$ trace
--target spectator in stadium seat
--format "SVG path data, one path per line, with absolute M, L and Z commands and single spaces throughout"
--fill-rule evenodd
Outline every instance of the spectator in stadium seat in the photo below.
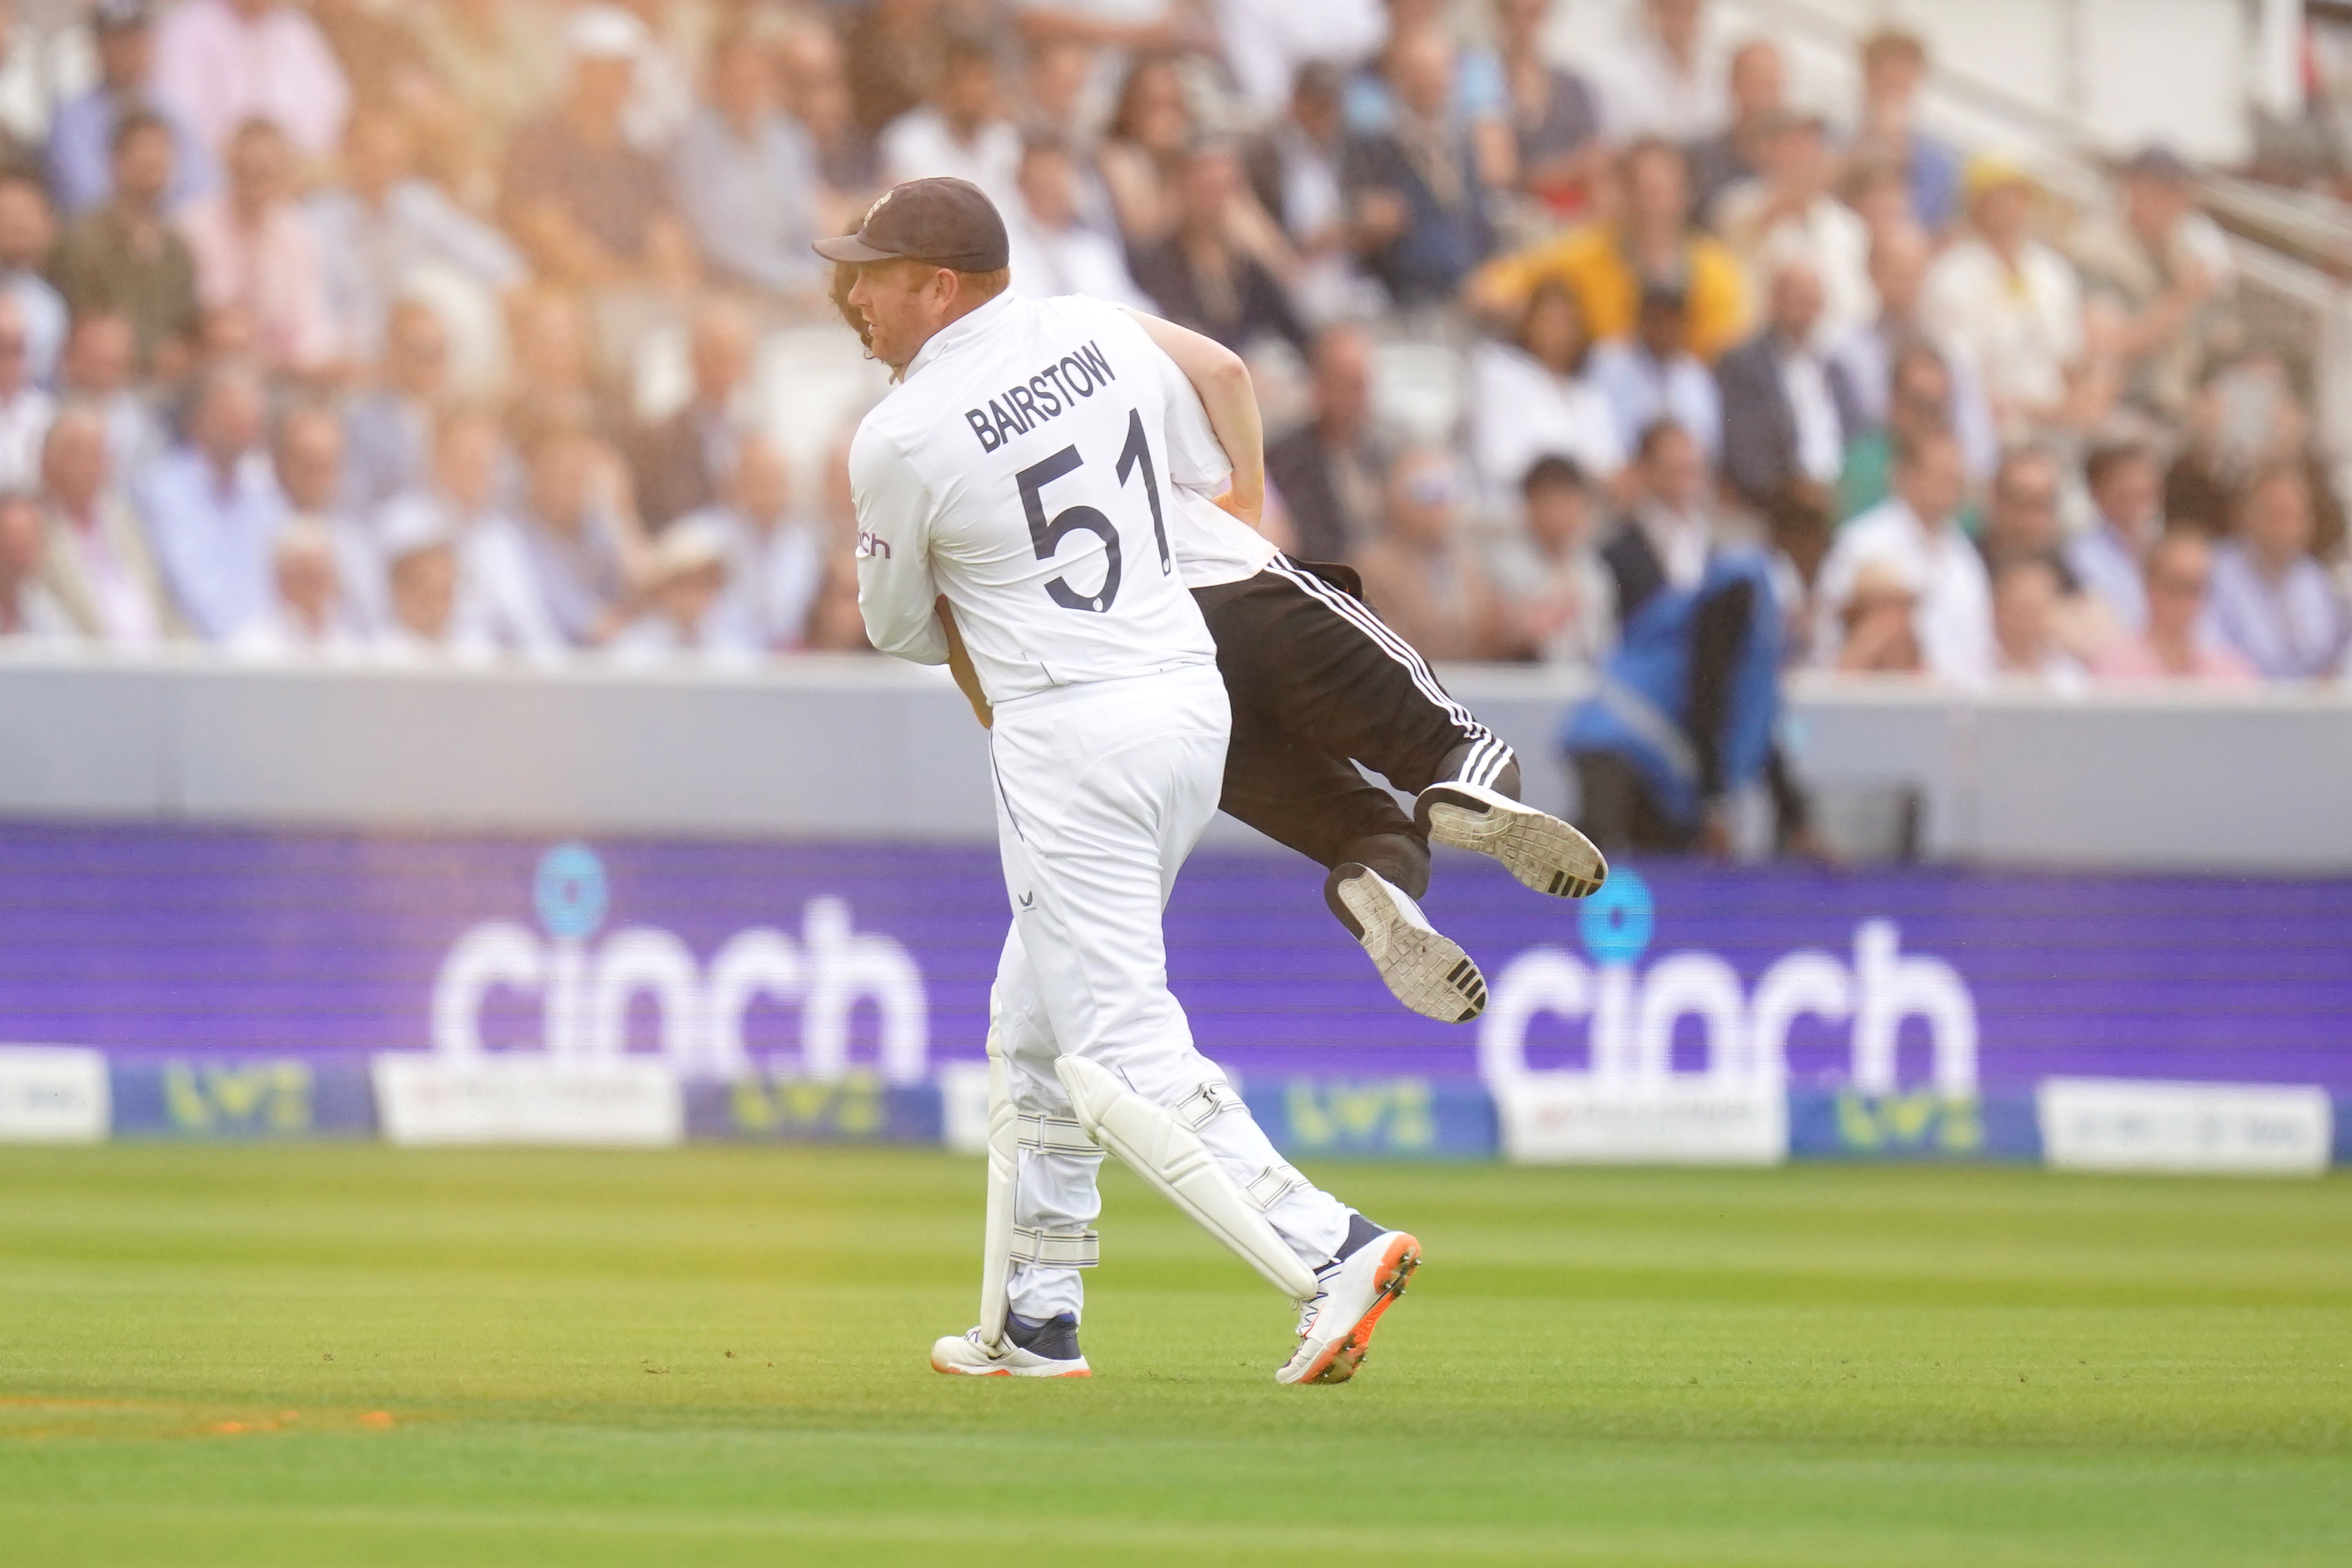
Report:
M 1611 483 L 1624 467 L 1625 452 L 1610 404 L 1587 377 L 1591 343 L 1575 298 L 1565 287 L 1552 282 L 1538 289 L 1522 310 L 1513 342 L 1481 342 L 1470 355 L 1472 456 L 1489 510 L 1507 515 L 1519 500 L 1522 481 L 1537 460 L 1549 456 L 1570 458 L 1583 473 Z
M 562 30 L 566 0 L 421 0 L 403 6 L 432 71 L 457 104 L 489 135 L 501 141 L 542 107 L 560 88 L 564 62 L 562 50 L 550 45 Z
M 1947 413 L 1951 428 L 1960 441 L 1972 483 L 1988 480 L 2000 456 L 2000 437 L 1979 373 L 1965 342 L 1931 330 L 1920 314 L 1921 295 L 1936 253 L 1927 236 L 1915 225 L 1896 225 L 1874 232 L 1869 275 L 1877 307 L 1876 318 L 1846 332 L 1831 351 L 1843 365 L 1865 422 L 1880 427 L 1894 420 L 1892 374 L 1895 360 L 1906 345 L 1916 342 L 1931 345 L 1943 362 L 1950 384 Z
M 336 538 L 324 525 L 307 520 L 294 520 L 281 529 L 271 549 L 271 593 L 261 612 L 233 634 L 226 644 L 231 652 L 255 659 L 343 658 L 356 655 L 365 645 L 357 616 L 352 610 L 343 583 L 343 564 Z
M 1549 278 L 1563 281 L 1577 293 L 1596 338 L 1606 342 L 1633 331 L 1646 290 L 1654 287 L 1679 289 L 1687 307 L 1688 351 L 1708 363 L 1749 334 L 1752 312 L 1744 269 L 1736 256 L 1717 239 L 1692 229 L 1684 155 L 1672 144 L 1654 140 L 1634 142 L 1621 154 L 1616 175 L 1622 183 L 1622 216 L 1580 226 L 1560 237 L 1491 261 L 1471 279 L 1468 297 L 1475 307 L 1498 319 L 1508 319 L 1538 283 Z
M 2077 425 L 2100 399 L 2088 374 L 2080 287 L 2071 265 L 2028 232 L 2038 189 L 2021 169 L 1981 156 L 1969 166 L 1972 229 L 1936 259 L 1925 282 L 1918 314 L 1933 338 L 1962 344 L 1980 372 L 2002 435 L 2015 439 L 2038 428 Z
M 1370 395 L 1372 341 L 1362 326 L 1344 322 L 1326 328 L 1311 347 L 1313 416 L 1297 429 L 1269 445 L 1266 457 L 1268 478 L 1292 518 L 1299 557 L 1315 562 L 1346 563 L 1368 542 L 1381 511 L 1381 489 L 1388 459 L 1372 426 Z
M 608 5 L 591 5 L 574 13 L 563 31 L 571 77 L 563 98 L 554 110 L 521 128 L 509 146 L 502 184 L 507 221 L 543 274 L 569 287 L 594 289 L 645 282 L 688 283 L 696 274 L 692 243 L 668 204 L 667 180 L 658 162 L 629 142 L 623 121 L 634 93 L 637 60 L 647 46 L 645 29 L 633 15 Z
M 446 542 L 454 552 L 457 638 L 467 647 L 510 652 L 542 659 L 559 654 L 565 645 L 543 595 L 522 531 L 499 502 L 508 455 L 497 421 L 482 412 L 460 409 L 445 415 L 434 435 L 430 482 L 390 502 L 380 515 L 376 538 L 394 600 L 397 600 L 397 540 L 414 538 Z
M 0 492 L 0 640 L 23 639 L 47 642 L 71 640 L 76 635 L 75 626 L 41 575 L 46 548 L 46 520 L 39 500 L 26 491 Z
M 810 616 L 806 652 L 872 653 L 858 604 L 855 561 L 844 555 L 828 561 L 824 581 Z
M 1834 668 L 1842 675 L 1921 675 L 1927 671 L 1916 626 L 1917 586 L 1906 577 L 1901 568 L 1886 561 L 1874 559 L 1861 566 L 1839 612 L 1840 638 Z
M 372 517 L 387 501 L 424 483 L 430 464 L 433 435 L 447 384 L 448 331 L 438 312 L 420 300 L 403 300 L 392 308 L 377 384 L 352 403 L 345 416 L 348 455 L 343 483 L 344 502 L 358 517 Z
M 1391 42 L 1384 66 L 1395 102 L 1392 121 L 1385 130 L 1351 136 L 1343 156 L 1342 174 L 1357 249 L 1366 269 L 1382 284 L 1397 306 L 1408 308 L 1450 300 L 1493 247 L 1493 231 L 1486 208 L 1486 174 L 1468 128 L 1456 122 L 1450 113 L 1455 58 L 1452 46 L 1435 27 L 1424 27 Z
M 1268 337 L 1280 338 L 1304 350 L 1309 337 L 1276 276 L 1234 241 L 1236 207 L 1255 201 L 1248 196 L 1237 153 L 1229 145 L 1210 142 L 1195 148 L 1184 158 L 1177 182 L 1178 226 L 1164 244 L 1130 251 L 1134 281 L 1168 320 L 1201 332 L 1240 353 Z
M 814 222 L 820 232 L 831 235 L 853 228 L 879 182 L 879 163 L 871 134 L 859 123 L 853 104 L 841 41 L 830 26 L 819 20 L 803 16 L 786 24 L 775 47 L 784 108 L 808 138 L 821 184 L 812 200 Z
M 270 372 L 324 380 L 344 368 L 346 346 L 330 300 L 325 260 L 318 235 L 293 196 L 293 150 L 283 131 L 268 121 L 253 120 L 237 128 L 226 153 L 227 184 L 223 193 L 194 203 L 179 216 L 179 226 L 195 262 L 199 298 L 208 310 L 232 305 L 242 312 L 255 333 L 254 352 Z
M 1609 404 L 1618 428 L 1621 449 L 1630 453 L 1638 446 L 1645 430 L 1661 420 L 1672 420 L 1698 442 L 1710 466 L 1718 459 L 1722 443 L 1722 407 L 1714 374 L 1686 348 L 1689 335 L 1686 295 L 1678 284 L 1653 284 L 1644 287 L 1633 331 L 1628 336 L 1597 343 L 1591 359 L 1591 379 Z
M 2063 586 L 2071 594 L 2080 588 L 2066 557 L 2061 517 L 2063 482 L 2059 462 L 2047 447 L 2024 444 L 2005 453 L 1991 482 L 1978 544 L 1989 574 L 2011 560 L 2032 556 L 2049 557 L 2058 563 Z
M 1234 79 L 1248 119 L 1273 121 L 1295 89 L 1301 72 L 1312 68 L 1337 79 L 1340 73 L 1374 54 L 1388 35 L 1394 7 L 1377 0 L 1320 0 L 1309 6 L 1290 0 L 1222 0 L 1213 9 L 1224 62 Z
M 1818 575 L 1815 661 L 1833 666 L 1837 661 L 1843 612 L 1861 571 L 1871 562 L 1883 562 L 1917 592 L 1916 628 L 1927 672 L 1956 684 L 1974 687 L 1989 679 L 1995 666 L 1990 581 L 1980 554 L 1957 523 L 1967 482 L 1958 443 L 1948 433 L 1937 432 L 1906 445 L 1896 453 L 1895 492 L 1884 504 L 1849 522 L 1838 535 Z
M 749 649 L 781 651 L 799 647 L 806 637 L 811 612 L 823 583 L 830 533 L 820 519 L 802 517 L 793 510 L 790 466 L 772 440 L 752 436 L 742 442 L 722 500 L 678 523 L 715 531 L 726 543 L 729 590 L 720 609 L 732 644 Z
M 509 436 L 518 447 L 530 448 L 542 430 L 567 426 L 584 427 L 601 442 L 619 444 L 633 426 L 625 401 L 594 375 L 586 321 L 578 298 L 556 289 L 527 287 L 509 300 L 508 331 L 512 360 L 511 392 L 505 412 Z
M 161 416 L 136 380 L 136 337 L 129 319 L 117 310 L 92 310 L 73 318 L 61 363 L 58 395 L 61 401 L 89 403 L 104 415 L 113 474 L 140 473 L 163 447 L 165 434 Z
M 120 312 L 132 323 L 140 368 L 164 380 L 175 379 L 186 367 L 200 324 L 194 260 L 185 241 L 165 217 L 163 201 L 174 175 L 173 132 L 166 122 L 152 113 L 134 111 L 121 117 L 112 148 L 113 193 L 106 204 L 88 213 L 67 229 L 50 263 L 50 278 L 76 317 L 89 311 Z
M 940 0 L 874 0 L 852 15 L 842 33 L 846 77 L 858 125 L 868 137 L 877 137 L 887 125 L 919 106 L 935 85 L 940 70 Z
M 2144 592 L 2147 613 L 2143 631 L 2112 644 L 2095 661 L 2093 673 L 2102 680 L 2190 680 L 2232 685 L 2250 685 L 2258 679 L 2254 668 L 2241 655 L 2215 639 L 2210 628 L 2209 601 L 2212 579 L 2212 545 L 2200 532 L 2175 529 L 2159 535 L 2146 553 Z
M 1952 378 L 1948 361 L 1934 347 L 1922 340 L 1909 340 L 1896 350 L 1891 379 L 1892 391 L 1884 423 L 1870 426 L 1849 438 L 1838 483 L 1833 518 L 1841 523 L 1883 502 L 1890 491 L 1895 447 L 1932 431 L 1951 429 Z
M 46 388 L 53 384 L 70 321 L 63 299 L 41 273 L 54 245 L 57 229 L 47 195 L 36 179 L 23 175 L 0 175 L 0 294 L 16 301 L 28 334 L 30 372 L 37 384 Z
M 1808 259 L 1795 256 L 1781 262 L 1769 279 L 1770 315 L 1763 333 L 1724 356 L 1717 367 L 1724 408 L 1724 471 L 1732 489 L 1749 505 L 1776 521 L 1804 517 L 1816 532 L 1829 524 L 1849 441 L 1864 428 L 1859 406 L 1842 365 L 1824 352 L 1823 288 L 1819 272 Z
M 336 147 L 350 104 L 349 84 L 310 16 L 289 0 L 185 0 L 163 16 L 156 38 L 155 95 L 183 119 L 209 152 L 221 156 L 235 129 L 250 119 L 265 118 L 283 127 L 302 158 L 322 163 Z
M 1146 52 L 1130 62 L 1096 159 L 1118 227 L 1131 251 L 1157 246 L 1172 235 L 1178 219 L 1174 175 L 1197 138 L 1194 121 L 1174 56 Z
M 1727 123 L 1729 108 L 1722 68 L 1706 46 L 1704 0 L 1645 0 L 1632 37 L 1605 57 L 1595 76 L 1602 87 L 1605 124 L 1611 139 L 1621 143 L 1653 136 L 1685 144 L 1713 135 Z
M 1769 274 L 1788 259 L 1809 261 L 1819 277 L 1823 293 L 1822 331 L 1834 338 L 1874 318 L 1878 310 L 1868 275 L 1872 239 L 1868 226 L 1833 193 L 1837 162 L 1829 142 L 1827 123 L 1818 116 L 1785 111 L 1761 128 L 1762 174 L 1727 191 L 1715 206 L 1715 226 L 1755 274 Z
M 107 418 L 100 406 L 85 402 L 68 402 L 50 426 L 43 455 L 44 497 L 49 518 L 43 576 L 47 586 L 80 636 L 103 646 L 133 652 L 152 648 L 181 631 L 141 522 L 123 498 L 110 459 Z
M 1759 177 L 1763 168 L 1766 141 L 1788 111 L 1785 60 L 1778 46 L 1768 38 L 1754 38 L 1741 45 L 1730 57 L 1727 80 L 1730 119 L 1724 130 L 1694 142 L 1688 150 L 1694 211 L 1711 222 L 1722 195 L 1742 183 Z
M 629 541 L 608 500 L 599 494 L 601 471 L 597 446 L 584 429 L 560 426 L 541 433 L 527 457 L 529 474 L 520 531 L 539 593 L 564 641 L 575 648 L 600 646 L 615 631 L 630 588 Z
M 2336 672 L 2352 636 L 2352 618 L 2331 575 L 2313 558 L 2314 512 L 2310 483 L 2302 468 L 2284 463 L 2255 474 L 2237 501 L 2235 534 L 2213 552 L 2211 616 L 2215 633 L 2268 679 L 2278 680 L 2317 679 Z
M 495 651 L 464 617 L 464 580 L 458 546 L 433 513 L 418 511 L 390 519 L 383 542 L 387 574 L 388 617 L 371 641 L 376 657 L 394 665 L 428 664 L 445 659 L 475 662 L 488 658 Z
M 1342 169 L 1347 146 L 1340 73 L 1327 61 L 1312 60 L 1299 68 L 1286 111 L 1253 143 L 1248 160 L 1253 188 L 1260 208 L 1274 218 L 1296 262 L 1287 278 L 1291 295 L 1304 316 L 1318 323 L 1376 311 L 1385 300 L 1379 286 L 1361 275 L 1351 246 Z
M 1495 0 L 1496 46 L 1491 53 L 1465 59 L 1501 78 L 1517 187 L 1557 211 L 1570 211 L 1584 201 L 1606 157 L 1599 93 L 1583 77 L 1548 59 L 1542 34 L 1553 10 L 1553 0 Z
M 1587 477 L 1568 458 L 1546 455 L 1528 468 L 1520 486 L 1522 526 L 1493 575 L 1510 605 L 1518 639 L 1541 662 L 1567 668 L 1595 668 L 1605 658 L 1614 639 L 1615 583 L 1595 547 L 1595 500 Z
M 690 657 L 726 661 L 748 661 L 761 651 L 751 626 L 734 614 L 730 599 L 733 563 L 728 533 L 706 517 L 683 520 L 664 533 L 650 553 L 643 598 L 646 608 L 614 635 L 605 651 L 617 664 L 643 668 L 675 663 Z
M 56 411 L 54 400 L 33 381 L 31 335 L 24 311 L 14 297 L 0 293 L 0 489 L 30 490 L 37 487 L 43 444 Z
M 150 0 L 99 0 L 91 8 L 90 18 L 99 79 L 90 88 L 59 105 L 51 121 L 47 153 L 47 168 L 51 190 L 62 212 L 70 219 L 102 205 L 112 194 L 111 148 L 116 130 L 126 114 L 158 110 L 153 90 L 154 8 Z M 166 205 L 175 207 L 211 190 L 215 177 L 209 153 L 187 127 L 165 112 L 177 145 L 173 181 L 166 195 Z
M 2243 332 L 2235 307 L 2237 268 L 2227 236 L 2199 207 L 2194 174 L 2177 154 L 2159 145 L 2139 152 L 2122 171 L 2119 208 L 2088 215 L 2067 237 L 2064 249 L 2082 272 L 2089 308 L 2109 347 L 2123 362 L 2125 397 L 2171 420 L 2183 417 L 2209 364 L 2239 348 Z
M 1085 221 L 1081 209 L 1081 165 L 1070 144 L 1056 133 L 1040 132 L 1025 137 L 1018 181 L 1021 201 L 1006 215 L 1011 249 L 1012 291 L 1028 298 L 1051 298 L 1076 292 L 1148 311 L 1151 304 L 1131 277 L 1123 250 L 1115 239 Z
M 2058 633 L 2062 591 L 2057 570 L 2049 555 L 2032 555 L 2008 560 L 1992 574 L 1991 597 L 1997 674 L 2008 679 L 2033 684 L 2065 693 L 2079 693 L 2088 686 L 2084 668 L 2064 648 Z
M 1862 102 L 1852 153 L 1858 158 L 1880 159 L 1906 174 L 1913 216 L 1932 234 L 1943 234 L 1958 216 L 1962 165 L 1959 154 L 1944 142 L 1916 128 L 1916 100 L 1930 65 L 1926 46 L 1916 34 L 1891 26 L 1871 34 L 1860 46 Z
M 2147 609 L 2145 583 L 2147 552 L 2166 527 L 2161 512 L 2162 475 L 2152 451 L 2137 442 L 2103 445 L 2089 455 L 2084 471 L 2095 510 L 2090 526 L 2067 540 L 2064 555 L 2074 575 L 2101 605 L 2120 632 L 2137 635 L 2146 626 Z
M 1432 447 L 1402 452 L 1389 471 L 1383 529 L 1360 557 L 1365 597 L 1395 631 L 1427 658 L 1437 660 L 1511 658 L 1526 652 L 1487 574 L 1460 536 L 1460 512 L 1466 497 L 1458 466 L 1452 455 Z
M 779 108 L 775 67 L 762 36 L 740 25 L 721 34 L 709 52 L 708 101 L 692 110 L 671 156 L 673 198 L 716 279 L 733 287 L 773 294 L 807 293 L 816 286 L 820 263 L 813 252 L 819 185 L 814 153 L 805 133 Z
M 383 567 L 372 519 L 350 509 L 342 498 L 348 444 L 343 421 L 331 407 L 312 404 L 294 405 L 280 416 L 273 451 L 274 471 L 288 507 L 285 529 L 299 527 L 326 540 L 333 555 L 337 620 L 354 635 L 381 625 L 384 608 Z
M 947 176 L 963 179 L 982 188 L 1001 209 L 1013 204 L 1021 147 L 1020 132 L 1003 111 L 995 51 L 986 40 L 956 33 L 945 41 L 938 83 L 926 102 L 892 121 L 877 140 L 884 180 L 888 185 L 918 178 Z
M 200 637 L 218 644 L 261 610 L 268 588 L 270 549 L 287 510 L 265 449 L 266 395 L 258 374 L 241 364 L 217 363 L 204 372 L 195 392 L 187 443 L 157 461 L 138 487 L 137 503 L 180 614 Z
M 387 325 L 397 300 L 425 273 L 459 280 L 490 302 L 519 286 L 527 275 L 522 258 L 505 237 L 462 208 L 438 186 L 415 174 L 414 137 L 405 121 L 394 113 L 371 108 L 354 115 L 345 140 L 342 184 L 311 197 L 306 210 L 323 258 L 329 303 L 341 340 L 361 364 L 373 364 L 384 351 Z
M 709 505 L 717 497 L 723 477 L 735 468 L 747 409 L 743 406 L 758 346 L 751 323 L 741 309 L 713 300 L 698 309 L 692 326 L 689 356 L 693 389 L 687 404 L 664 421 L 639 428 L 628 444 L 639 518 L 648 531 L 658 532 L 681 516 Z

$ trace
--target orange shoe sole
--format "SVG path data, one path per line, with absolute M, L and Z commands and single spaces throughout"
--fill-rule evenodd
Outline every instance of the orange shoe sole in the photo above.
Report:
M 1368 1355 L 1370 1340 L 1380 1319 L 1407 1287 L 1422 1258 L 1416 1237 L 1401 1234 L 1390 1243 L 1375 1282 L 1380 1292 L 1373 1304 L 1351 1331 L 1327 1352 L 1324 1359 L 1298 1380 L 1302 1383 L 1338 1384 L 1350 1380 Z
M 929 1364 L 934 1372 L 944 1375 L 971 1377 L 1013 1377 L 1016 1375 L 1011 1369 L 1000 1367 L 978 1370 L 941 1365 L 938 1361 L 932 1360 Z M 1056 1373 L 1038 1374 L 1042 1380 L 1058 1380 L 1091 1378 L 1090 1368 Z

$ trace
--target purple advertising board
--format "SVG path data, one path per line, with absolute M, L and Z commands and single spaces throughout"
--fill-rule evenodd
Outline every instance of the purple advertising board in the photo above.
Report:
M 1451 1028 L 1402 1013 L 1323 908 L 1318 870 L 1287 855 L 1201 855 L 1181 877 L 1168 919 L 1171 973 L 1204 1049 L 1243 1079 L 1454 1079 L 1637 1058 L 1671 1072 L 1737 1069 L 1782 1075 L 1791 1090 L 2011 1094 L 2054 1075 L 2315 1085 L 2352 1095 L 2352 881 L 1721 868 L 1664 862 L 1623 868 L 1601 898 L 1576 905 L 1537 898 L 1484 860 L 1444 858 L 1426 906 L 1486 967 L 1495 1000 L 1480 1024 Z M 982 847 L 601 839 L 590 845 L 511 837 L 0 825 L 0 1040 L 94 1047 L 122 1063 L 293 1060 L 355 1066 L 379 1051 L 664 1052 L 694 1078 L 837 1076 L 852 1067 L 902 1085 L 982 1051 L 990 978 L 1009 916 L 993 852 Z

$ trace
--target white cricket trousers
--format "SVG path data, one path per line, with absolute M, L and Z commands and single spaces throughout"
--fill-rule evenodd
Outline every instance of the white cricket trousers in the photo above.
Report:
M 1012 1095 L 1018 1113 L 1070 1119 L 1075 1113 L 1053 1067 L 1061 1052 L 1074 1052 L 1113 1070 L 1135 1091 L 1171 1110 L 1226 1076 L 1196 1049 L 1185 1014 L 1168 986 L 1162 914 L 1178 872 L 1217 810 L 1231 720 L 1227 696 L 1216 668 L 1203 665 L 1140 677 L 1058 688 L 996 707 L 991 740 L 1002 858 L 1013 917 L 992 997 L 994 1026 L 1011 1061 Z M 1050 1232 L 1087 1229 L 1098 1215 L 1097 1159 L 1024 1147 L 1020 1152 L 1013 1223 Z M 1346 1237 L 1350 1211 L 1332 1196 L 1301 1183 L 1274 1204 L 1266 1216 L 1309 1269 L 1328 1262 Z M 1227 1175 L 1243 1187 L 1285 1163 L 1236 1096 L 1201 1127 L 1198 1133 Z M 1082 1272 L 1066 1267 L 1016 1263 L 1008 1282 L 1011 1310 L 1038 1321 L 1082 1309 Z

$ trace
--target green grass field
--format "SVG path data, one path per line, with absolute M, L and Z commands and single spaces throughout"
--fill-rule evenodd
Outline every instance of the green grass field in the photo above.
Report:
M 1423 1237 L 1429 1260 L 1353 1385 L 1277 1389 L 1290 1313 L 1260 1283 L 1122 1173 L 1113 1171 L 1086 1342 L 1098 1374 L 1087 1383 L 948 1382 L 925 1369 L 928 1342 L 971 1321 L 980 1167 L 939 1153 L 709 1148 L 646 1155 L 135 1145 L 0 1152 L 0 1562 L 8 1564 L 1276 1563 L 1375 1561 L 1629 1564 L 2346 1564 L 2352 1551 L 2352 1180 L 2277 1184 L 2067 1178 L 2034 1171 L 1813 1167 L 1738 1174 L 1354 1166 L 1317 1171 L 1335 1191 Z

